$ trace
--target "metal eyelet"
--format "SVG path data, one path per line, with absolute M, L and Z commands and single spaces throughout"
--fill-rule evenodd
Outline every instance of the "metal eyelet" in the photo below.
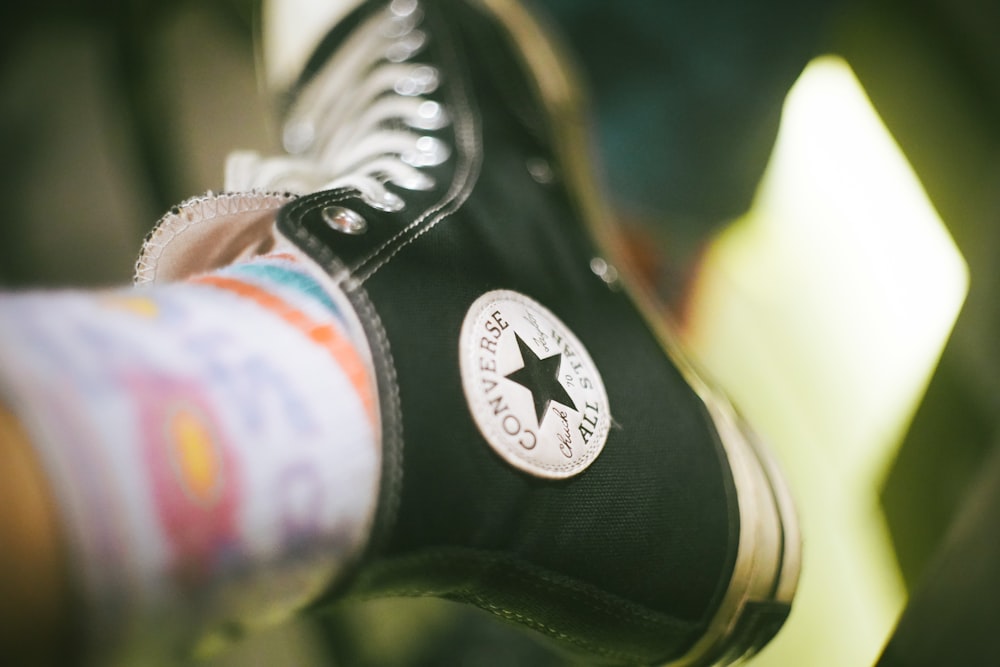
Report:
M 394 90 L 397 94 L 409 97 L 423 96 L 434 92 L 440 84 L 440 73 L 436 68 L 428 65 L 413 66 L 408 75 L 400 77 L 395 83 Z
M 379 187 L 363 193 L 362 197 L 369 206 L 378 210 L 388 212 L 396 212 L 405 209 L 405 201 L 399 196 L 387 190 L 382 186 Z
M 433 136 L 426 135 L 421 137 L 415 142 L 413 150 L 404 153 L 399 157 L 403 162 L 415 168 L 432 167 L 440 165 L 449 158 L 451 151 L 445 142 Z
M 590 263 L 591 271 L 612 289 L 617 289 L 619 285 L 619 274 L 616 268 L 601 257 L 593 257 Z
M 393 0 L 390 5 L 390 10 L 395 16 L 402 17 L 410 16 L 419 9 L 419 4 L 418 0 Z
M 407 117 L 406 122 L 409 126 L 415 129 L 426 130 L 437 130 L 446 126 L 450 121 L 449 117 L 443 106 L 438 102 L 431 100 L 425 100 L 419 106 L 415 114 Z
M 526 162 L 526 167 L 531 177 L 538 183 L 543 185 L 547 185 L 553 182 L 555 177 L 551 166 L 548 161 L 540 157 L 531 157 Z
M 424 48 L 427 42 L 427 35 L 422 31 L 415 29 L 406 35 L 396 40 L 387 47 L 385 54 L 386 59 L 394 63 L 400 63 L 408 60 Z
M 332 229 L 339 232 L 351 235 L 359 235 L 365 233 L 368 227 L 367 220 L 362 216 L 353 210 L 338 206 L 327 206 L 322 209 L 321 216 L 325 223 Z

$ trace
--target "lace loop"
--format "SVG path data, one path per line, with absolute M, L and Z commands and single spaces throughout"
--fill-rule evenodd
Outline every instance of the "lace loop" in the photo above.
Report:
M 390 183 L 404 190 L 419 191 L 435 187 L 434 178 L 420 170 L 442 164 L 451 156 L 449 145 L 428 133 L 447 127 L 452 121 L 442 105 L 429 97 L 440 85 L 441 75 L 435 67 L 412 60 L 427 46 L 428 34 L 418 28 L 423 16 L 418 0 L 393 0 L 384 11 L 365 22 L 350 38 L 348 45 L 331 58 L 303 91 L 289 113 L 281 138 L 288 155 L 263 157 L 254 152 L 236 152 L 229 156 L 226 167 L 226 188 L 230 190 L 265 189 L 303 193 L 342 187 L 355 188 L 367 205 L 380 210 L 397 211 L 405 207 L 404 199 L 385 187 Z

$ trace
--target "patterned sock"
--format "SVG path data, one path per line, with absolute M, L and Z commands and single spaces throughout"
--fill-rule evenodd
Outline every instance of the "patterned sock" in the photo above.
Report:
M 380 464 L 377 402 L 367 342 L 347 300 L 294 251 L 282 251 L 177 284 L 89 293 L 76 291 L 0 295 L 0 400 L 18 416 L 36 448 L 62 516 L 72 571 L 82 599 L 88 652 L 99 662 L 136 664 L 150 657 L 204 650 L 247 627 L 275 622 L 312 601 L 330 585 L 365 545 L 376 501 Z

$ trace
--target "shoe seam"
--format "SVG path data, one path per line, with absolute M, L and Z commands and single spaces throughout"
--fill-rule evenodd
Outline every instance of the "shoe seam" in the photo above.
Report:
M 456 559 L 473 564 L 473 570 L 479 574 L 493 567 L 501 567 L 506 570 L 511 568 L 518 573 L 517 580 L 537 589 L 544 589 L 566 593 L 597 611 L 623 613 L 652 629 L 661 629 L 665 627 L 696 626 L 699 622 L 673 619 L 664 612 L 657 612 L 623 599 L 615 595 L 589 589 L 592 584 L 577 584 L 568 578 L 514 556 L 503 554 L 488 550 L 465 547 L 436 547 L 405 556 L 384 558 L 373 568 L 383 570 L 390 570 L 406 566 L 419 566 L 425 563 L 432 563 L 432 569 L 444 561 Z M 427 595 L 428 591 L 417 587 L 382 590 L 378 595 Z
M 460 157 L 451 185 L 445 198 L 427 210 L 351 267 L 362 284 L 371 278 L 403 249 L 459 210 L 469 198 L 477 182 L 482 160 L 482 143 L 480 133 L 480 115 L 466 90 L 465 83 L 469 75 L 454 50 L 447 45 L 442 45 L 443 58 L 447 60 L 447 70 L 458 73 L 447 87 L 448 108 L 457 110 L 452 120 L 456 146 Z M 387 251 L 388 255 L 376 262 L 377 257 Z M 410 238 L 404 237 L 412 232 Z M 366 266 L 375 262 L 371 267 Z
M 208 191 L 202 194 L 190 197 L 172 207 L 166 214 L 161 217 L 145 236 L 142 242 L 139 255 L 135 263 L 132 282 L 137 285 L 155 282 L 158 263 L 167 248 L 190 230 L 225 216 L 272 211 L 276 214 L 296 200 L 296 194 L 272 191 L 228 191 L 216 193 Z M 206 214 L 205 207 L 211 204 L 217 208 L 214 213 Z M 240 206 L 241 199 L 252 197 L 254 202 Z M 232 207 L 225 210 L 219 210 L 220 204 Z
M 381 436 L 382 476 L 380 481 L 379 504 L 374 518 L 373 531 L 365 551 L 369 553 L 377 550 L 387 535 L 396 518 L 403 476 L 402 453 L 403 435 L 401 401 L 396 371 L 387 333 L 377 312 L 366 291 L 331 249 L 301 225 L 293 225 L 289 231 L 319 265 L 331 275 L 351 302 L 364 326 L 375 363 L 376 381 L 378 388 L 382 430 Z M 331 203 L 352 197 L 350 191 L 344 191 L 326 203 Z
M 428 550 L 402 557 L 384 559 L 362 575 L 362 579 L 371 579 L 379 569 L 387 573 L 399 568 L 419 567 L 425 570 L 428 563 L 432 571 L 442 571 L 442 563 L 448 564 L 444 569 L 453 573 L 456 558 L 472 564 L 472 571 L 478 574 L 488 573 L 492 568 L 499 568 L 506 572 L 514 572 L 514 581 L 527 588 L 558 592 L 571 601 L 600 613 L 624 616 L 628 625 L 639 625 L 654 633 L 665 631 L 689 635 L 698 623 L 673 619 L 664 614 L 640 608 L 628 601 L 575 584 L 538 566 L 507 555 L 498 555 L 491 551 L 460 547 L 442 547 Z M 439 597 L 472 604 L 490 613 L 519 623 L 549 636 L 575 645 L 592 653 L 633 663 L 650 663 L 648 654 L 611 648 L 564 632 L 534 615 L 522 613 L 491 601 L 466 583 L 459 584 L 447 591 L 436 590 L 433 586 L 406 586 L 366 590 L 364 581 L 355 582 L 355 591 L 347 596 L 362 600 L 390 597 Z M 684 654 L 685 648 L 677 653 Z
M 470 603 L 488 612 L 506 619 L 514 621 L 549 636 L 569 643 L 589 651 L 606 657 L 626 660 L 631 663 L 641 662 L 636 654 L 612 649 L 562 632 L 534 618 L 488 602 L 480 596 L 476 595 L 467 598 Z
M 618 650 L 566 633 L 544 622 L 533 616 L 521 613 L 500 605 L 493 604 L 480 595 L 459 591 L 444 598 L 456 602 L 471 604 L 495 616 L 501 617 L 509 621 L 513 621 L 547 636 L 568 643 L 592 653 L 603 657 L 626 661 L 629 664 L 649 664 L 649 661 L 637 653 Z M 360 601 L 373 600 L 388 597 L 404 597 L 415 598 L 438 597 L 418 588 L 394 589 L 384 593 L 356 596 Z

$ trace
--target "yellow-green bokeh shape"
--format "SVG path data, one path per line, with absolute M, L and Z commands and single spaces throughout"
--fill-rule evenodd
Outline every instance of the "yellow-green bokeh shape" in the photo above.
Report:
M 707 370 L 728 392 L 775 449 L 788 475 L 799 509 L 805 545 L 800 589 L 788 624 L 753 665 L 832 667 L 874 664 L 904 602 L 905 594 L 877 497 L 882 479 L 943 347 L 969 286 L 966 266 L 908 163 L 876 114 L 846 62 L 826 56 L 810 64 L 788 96 L 776 146 L 752 210 L 717 239 L 707 253 L 685 324 L 685 339 Z

